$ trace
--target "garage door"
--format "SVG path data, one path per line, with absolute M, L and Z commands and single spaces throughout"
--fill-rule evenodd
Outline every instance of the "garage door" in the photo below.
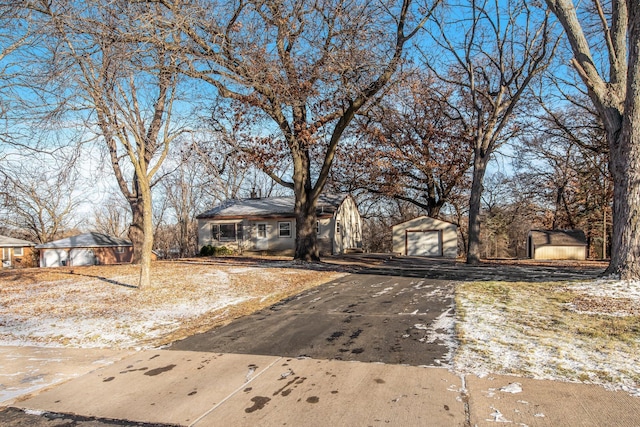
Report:
M 442 248 L 441 233 L 436 230 L 429 231 L 406 231 L 406 240 L 407 256 L 428 256 L 435 257 L 442 256 Z
M 57 267 L 62 266 L 67 264 L 68 253 L 66 249 L 44 249 L 42 253 L 42 267 Z
M 96 262 L 93 250 L 91 249 L 80 248 L 78 249 L 72 249 L 70 255 L 71 261 L 70 265 L 75 266 L 80 266 L 95 265 Z

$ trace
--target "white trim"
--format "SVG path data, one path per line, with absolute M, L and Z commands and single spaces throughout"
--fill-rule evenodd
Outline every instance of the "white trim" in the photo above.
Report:
M 279 221 L 278 224 L 278 237 L 281 238 L 292 238 L 292 222 L 290 221 Z M 287 224 L 288 228 L 283 229 L 282 226 L 284 225 Z M 287 231 L 289 233 L 283 235 L 283 231 Z

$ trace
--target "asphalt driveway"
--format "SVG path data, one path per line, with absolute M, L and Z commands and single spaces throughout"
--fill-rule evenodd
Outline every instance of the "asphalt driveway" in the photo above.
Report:
M 173 343 L 169 349 L 182 350 L 281 356 L 399 364 L 440 366 L 448 364 L 452 355 L 454 306 L 453 297 L 453 282 L 445 280 L 431 280 L 407 277 L 366 274 L 352 274 L 291 298 L 225 326 Z
M 592 278 L 603 272 L 604 265 L 595 263 L 586 267 L 567 266 L 560 263 L 526 264 L 484 263 L 476 267 L 449 260 L 401 257 L 395 257 L 378 264 L 283 301 L 273 306 L 210 331 L 192 336 L 172 344 L 170 349 L 179 350 L 266 355 L 383 363 L 434 366 L 449 366 L 454 349 L 454 284 L 461 281 L 488 281 L 492 280 L 527 281 L 570 280 Z

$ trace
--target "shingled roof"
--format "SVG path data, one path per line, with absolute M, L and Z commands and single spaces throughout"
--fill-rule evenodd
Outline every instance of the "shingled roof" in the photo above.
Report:
M 279 197 L 257 198 L 240 199 L 230 200 L 215 207 L 197 216 L 198 219 L 214 218 L 219 219 L 238 219 L 250 217 L 273 218 L 286 216 L 291 218 L 294 214 L 294 206 L 295 200 L 293 196 L 288 197 Z M 331 215 L 338 209 L 340 205 L 347 196 L 340 194 L 328 194 L 319 196 L 316 213 L 320 216 L 326 214 Z
M 552 246 L 587 246 L 587 240 L 585 234 L 582 230 L 530 230 L 530 236 L 535 247 Z
M 37 249 L 58 248 L 81 248 L 104 247 L 111 247 L 132 246 L 131 242 L 127 240 L 95 232 L 90 232 L 42 244 L 36 246 Z
M 26 247 L 35 246 L 36 244 L 32 242 L 20 239 L 13 238 L 6 236 L 0 235 L 0 247 Z

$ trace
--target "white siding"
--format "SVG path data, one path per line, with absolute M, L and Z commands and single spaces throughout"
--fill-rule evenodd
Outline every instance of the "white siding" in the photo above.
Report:
M 539 260 L 586 260 L 586 248 L 583 246 L 544 246 L 535 248 L 535 254 L 533 258 Z
M 339 208 L 334 216 L 333 227 L 333 254 L 343 254 L 350 249 L 362 249 L 362 223 L 360 215 L 354 200 L 351 196 L 347 196 Z M 339 222 L 339 231 L 338 228 L 338 220 Z
M 421 256 L 441 256 L 447 258 L 457 258 L 457 225 L 425 216 L 421 216 L 392 227 L 393 241 L 393 251 L 402 255 L 413 254 Z

